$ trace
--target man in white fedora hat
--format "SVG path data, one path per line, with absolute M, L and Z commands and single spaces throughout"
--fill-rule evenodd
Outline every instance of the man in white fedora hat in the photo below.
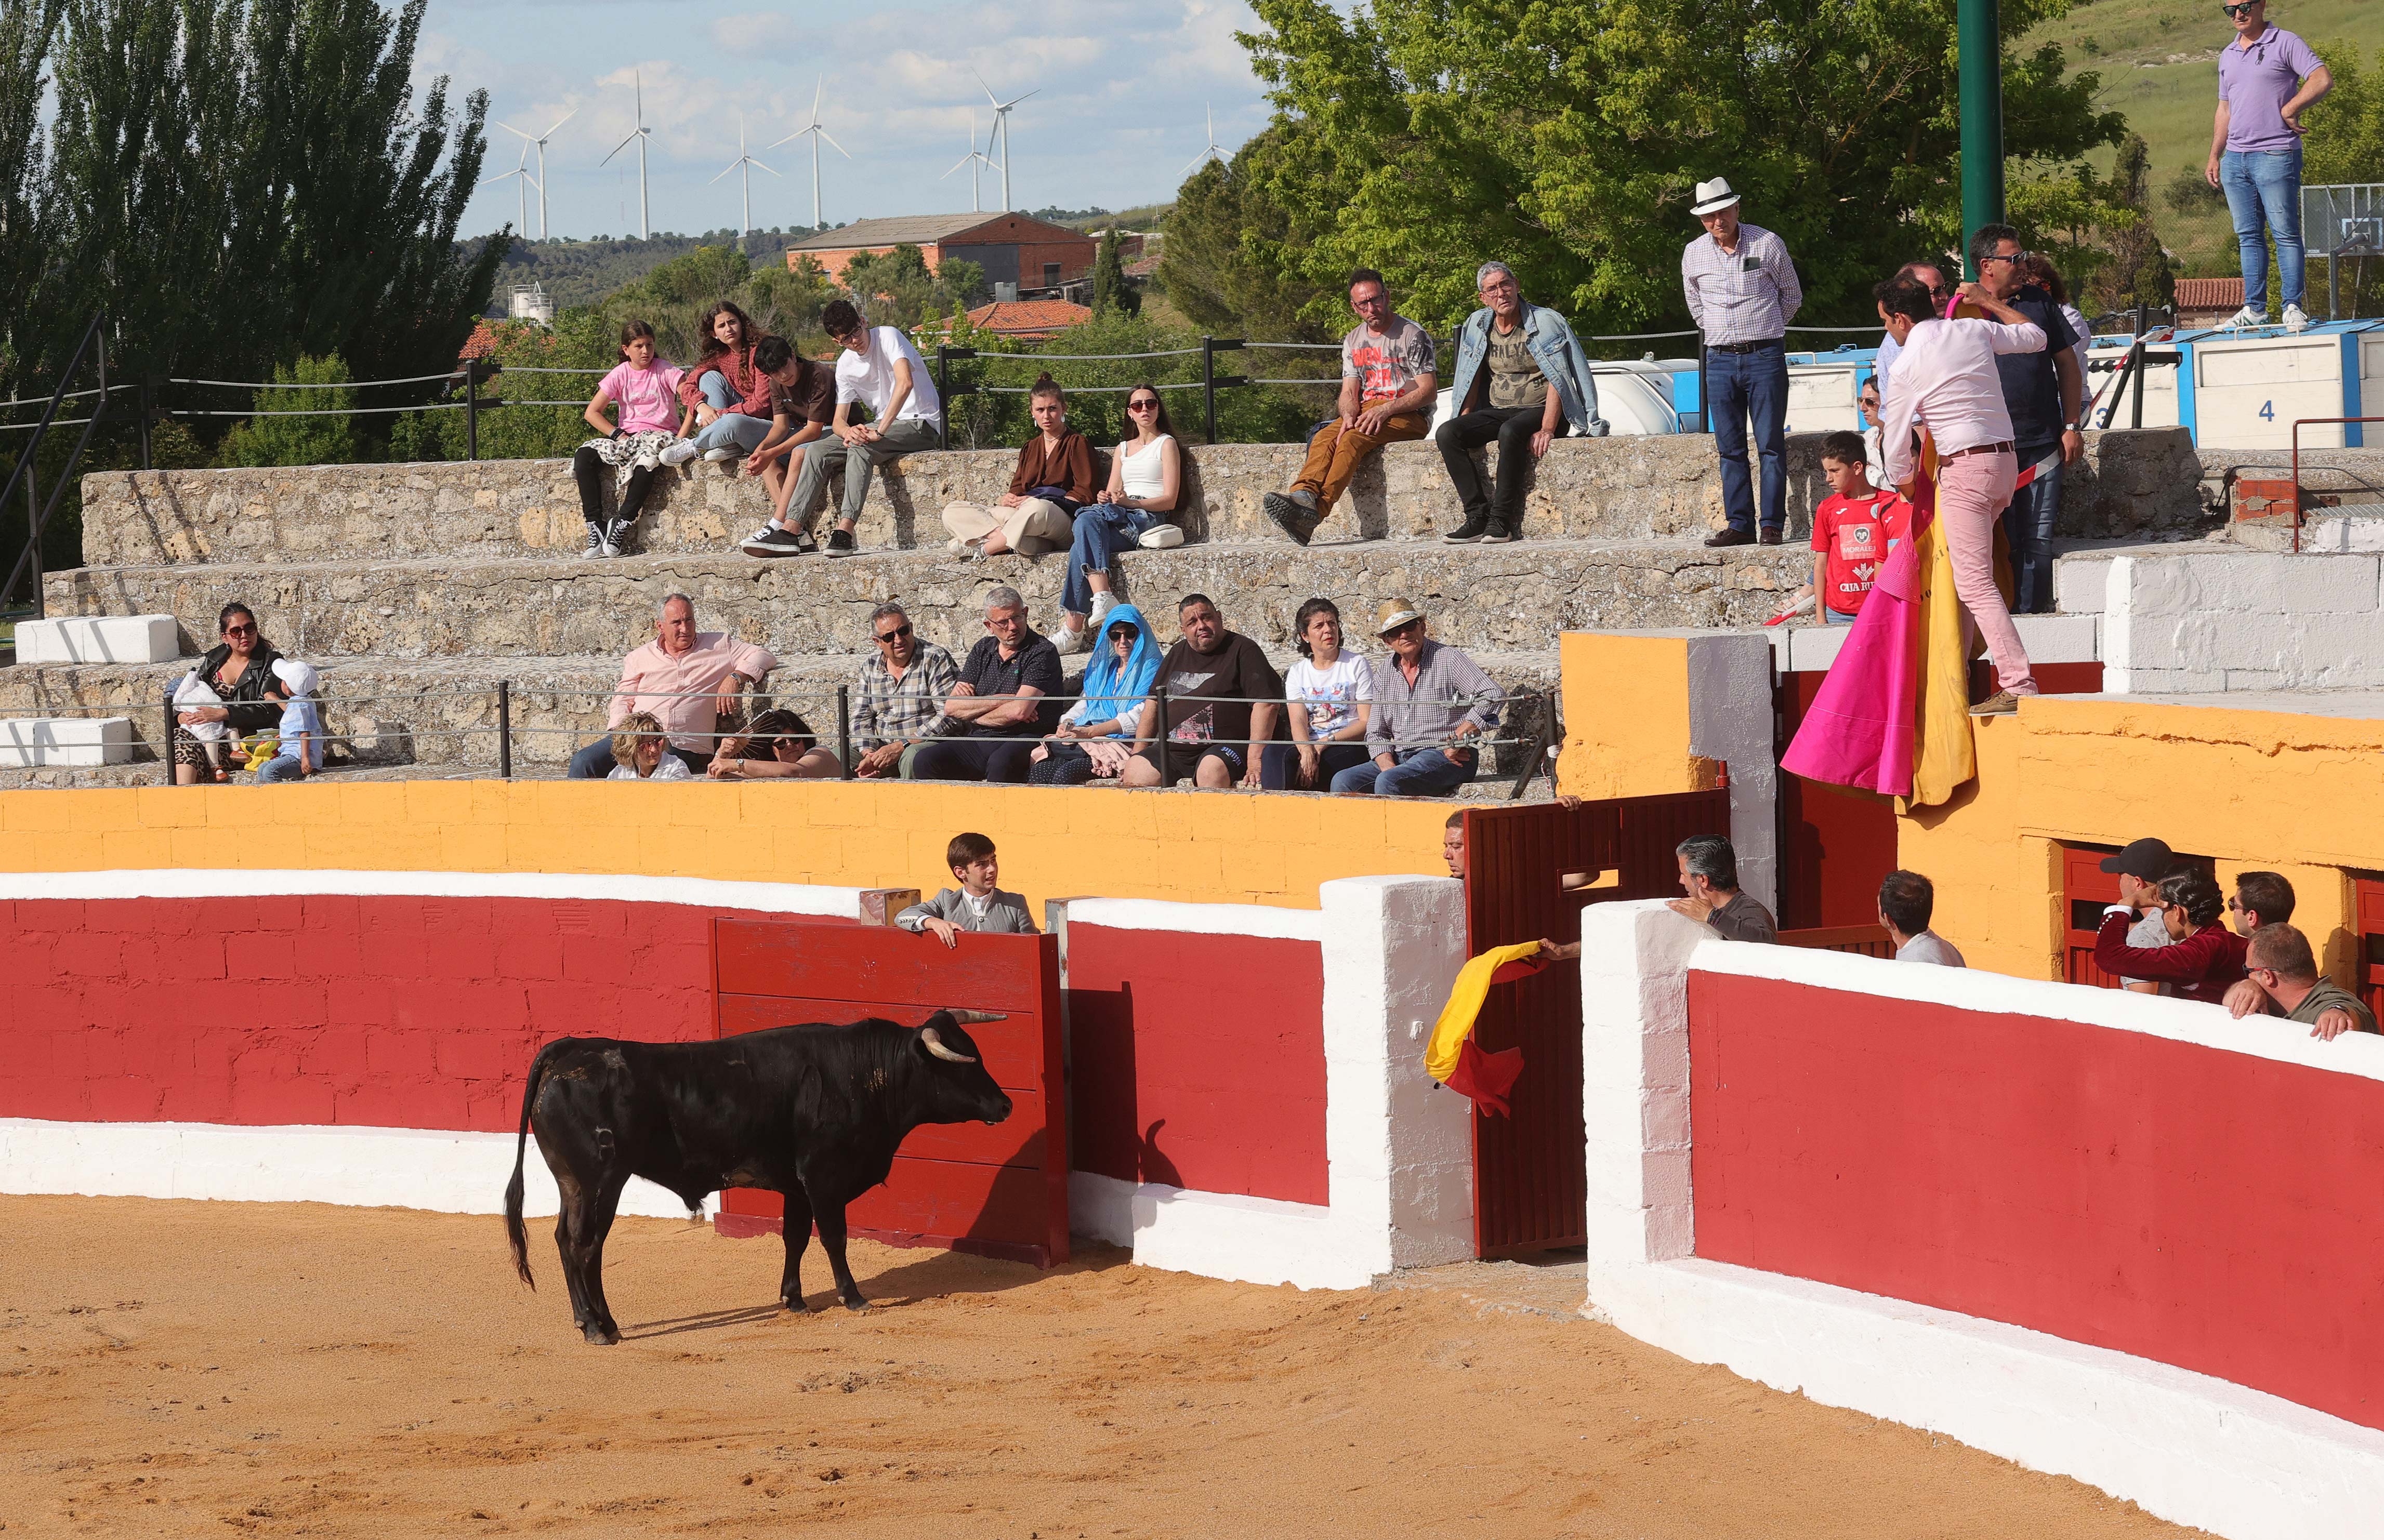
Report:
M 1682 286 L 1694 324 L 1703 337 L 1706 416 L 1720 453 L 1727 528 L 1707 538 L 1708 547 L 1782 543 L 1785 514 L 1785 416 L 1789 386 L 1784 330 L 1802 304 L 1802 290 L 1786 246 L 1776 234 L 1739 219 L 1739 197 L 1722 177 L 1695 184 L 1693 209 L 1707 233 L 1688 245 L 1682 258 Z M 1751 414 L 1760 468 L 1760 534 L 1748 458 L 1747 424 Z

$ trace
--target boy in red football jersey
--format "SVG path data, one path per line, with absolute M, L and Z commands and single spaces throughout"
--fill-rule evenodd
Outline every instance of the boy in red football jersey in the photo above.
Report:
M 1815 511 L 1811 548 L 1815 554 L 1813 581 L 1817 615 L 1824 623 L 1842 624 L 1853 622 L 1889 553 L 1908 533 L 1910 508 L 1892 488 L 1874 488 L 1868 480 L 1866 447 L 1860 434 L 1840 430 L 1824 437 L 1821 465 L 1832 495 Z

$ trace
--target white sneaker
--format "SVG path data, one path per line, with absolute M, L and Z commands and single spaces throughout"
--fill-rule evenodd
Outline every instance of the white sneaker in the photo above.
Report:
M 1064 625 L 1050 638 L 1058 654 L 1066 656 L 1090 649 L 1090 628 L 1071 628 Z
M 693 439 L 677 439 L 660 452 L 659 459 L 661 463 L 669 466 L 681 465 L 694 459 L 699 451 Z
M 2281 323 L 2285 330 L 2291 333 L 2302 333 L 2310 324 L 2310 319 L 2298 304 L 2287 304 L 2282 311 Z
M 2248 303 L 2222 324 L 2222 329 L 2238 329 L 2266 326 L 2267 323 L 2265 310 L 2254 308 Z
M 716 463 L 737 458 L 739 452 L 732 449 L 722 447 L 704 451 L 703 458 L 706 462 Z
M 1104 616 L 1118 607 L 1119 601 L 1111 590 L 1103 590 L 1094 594 L 1087 628 L 1088 633 L 1099 633 Z

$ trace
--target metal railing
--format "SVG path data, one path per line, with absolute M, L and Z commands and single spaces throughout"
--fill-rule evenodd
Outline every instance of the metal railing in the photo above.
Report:
M 32 608 L 37 619 L 45 612 L 40 547 L 41 536 L 74 474 L 108 406 L 105 330 L 106 312 L 94 313 L 29 437 L 19 451 L 5 487 L 0 487 L 0 508 L 6 508 L 22 484 L 28 524 L 25 546 L 0 588 L 0 610 L 5 610 L 30 568 L 32 580 Z M 88 418 L 72 420 L 84 427 L 45 500 L 38 498 L 38 453 L 68 397 L 67 388 L 80 373 L 86 357 L 94 360 L 98 383 L 93 390 L 75 394 L 91 396 L 96 401 Z M 148 439 L 145 417 L 142 434 L 145 464 Z
M 703 729 L 664 727 L 665 741 L 694 740 L 718 745 L 752 739 L 751 723 L 765 712 L 803 705 L 834 711 L 834 745 L 840 780 L 856 778 L 856 743 L 898 741 L 855 733 L 851 684 L 804 691 L 627 693 L 615 687 L 521 686 L 503 678 L 480 688 L 311 696 L 324 729 L 317 737 L 317 748 L 378 755 L 385 739 L 407 756 L 416 741 L 493 739 L 499 777 L 513 778 L 516 740 L 563 737 L 587 747 L 615 729 L 592 723 L 526 724 L 516 720 L 520 698 L 595 702 L 735 701 L 734 721 Z M 1530 689 L 1429 703 L 1450 707 L 1536 708 L 1518 717 L 1529 726 L 1521 736 L 1484 733 L 1459 737 L 1388 743 L 1393 752 L 1464 747 L 1485 756 L 1504 747 L 1522 750 L 1509 798 L 1520 798 L 1546 764 L 1558 735 L 1556 698 L 1552 689 Z M 1078 695 L 962 696 L 989 703 L 1037 702 L 1037 724 L 1016 733 L 981 733 L 939 714 L 912 744 L 948 738 L 980 744 L 1086 743 L 1060 733 L 1052 708 L 1112 696 Z M 157 754 L 167 785 L 175 783 L 175 741 L 185 708 L 174 700 L 177 675 L 159 697 L 37 704 L 41 715 L 157 713 Z M 1132 733 L 1110 734 L 1153 766 L 1161 785 L 1173 785 L 1164 752 L 1171 744 L 1192 745 L 1166 735 L 1169 708 L 1187 700 L 1161 687 L 1132 708 L 1140 718 Z M 427 727 L 372 720 L 360 726 L 352 719 L 358 708 L 394 703 L 416 708 L 444 707 L 483 702 L 491 720 L 477 725 Z M 1199 705 L 1292 708 L 1283 697 L 1200 697 Z M 278 710 L 287 702 L 270 695 L 262 700 L 228 702 L 221 710 Z M 794 710 L 802 731 L 779 736 L 829 740 L 804 711 Z M 257 728 L 230 735 L 229 745 L 278 735 L 278 729 Z M 1299 740 L 1279 734 L 1256 743 L 1298 747 Z M 1384 744 L 1363 738 L 1340 741 L 1382 753 Z M 1246 747 L 1252 739 L 1213 739 L 1226 747 Z M 1162 729 L 1144 737 L 1141 730 L 1154 721 Z M 334 711 L 351 719 L 335 731 Z M 1372 706 L 1372 698 L 1341 704 Z

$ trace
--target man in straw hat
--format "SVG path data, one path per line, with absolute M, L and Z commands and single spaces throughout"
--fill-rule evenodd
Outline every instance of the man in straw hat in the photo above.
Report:
M 1785 420 L 1789 386 L 1784 330 L 1802 304 L 1802 290 L 1785 244 L 1776 234 L 1739 219 L 1739 195 L 1720 177 L 1695 184 L 1693 210 L 1707 232 L 1685 248 L 1682 267 L 1684 295 L 1704 348 L 1704 410 L 1720 458 L 1724 510 L 1729 526 L 1707 538 L 1709 548 L 1757 543 L 1757 508 L 1748 459 L 1747 425 L 1750 413 L 1760 463 L 1760 543 L 1782 544 L 1785 519 Z
M 1374 628 L 1391 654 L 1390 667 L 1374 670 L 1374 700 L 1366 739 L 1373 760 L 1340 771 L 1330 788 L 1336 794 L 1422 796 L 1449 796 L 1479 772 L 1480 741 L 1496 733 L 1500 719 L 1500 691 L 1466 653 L 1429 639 L 1424 615 L 1407 598 L 1388 598 L 1380 605 Z

